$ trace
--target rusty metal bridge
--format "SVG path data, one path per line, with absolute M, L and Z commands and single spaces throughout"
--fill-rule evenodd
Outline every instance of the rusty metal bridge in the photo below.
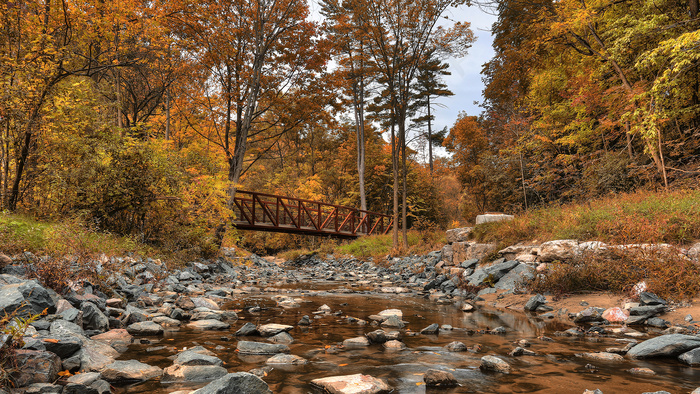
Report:
M 235 227 L 242 230 L 250 230 L 326 236 L 341 238 L 355 238 L 362 235 L 387 234 L 392 227 L 393 221 L 391 216 L 374 212 L 360 210 L 350 207 L 270 194 L 238 190 L 234 199 Z

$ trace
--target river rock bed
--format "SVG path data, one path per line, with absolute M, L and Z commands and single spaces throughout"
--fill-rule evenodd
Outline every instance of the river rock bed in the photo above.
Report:
M 16 256 L 0 276 L 0 310 L 47 314 L 31 324 L 25 333 L 23 348 L 17 352 L 13 392 L 39 393 L 176 392 L 251 392 L 350 392 L 360 386 L 364 392 L 424 392 L 429 385 L 451 392 L 582 392 L 587 388 L 611 392 L 649 389 L 690 392 L 700 377 L 694 367 L 700 364 L 700 336 L 691 316 L 686 325 L 672 325 L 662 317 L 672 306 L 650 293 L 641 292 L 638 303 L 605 309 L 590 305 L 573 312 L 552 309 L 544 295 L 533 295 L 518 314 L 492 310 L 482 297 L 498 291 L 499 297 L 524 291 L 520 286 L 536 275 L 536 266 L 557 252 L 561 257 L 571 252 L 563 249 L 532 253 L 534 247 L 513 247 L 502 250 L 498 259 L 483 263 L 482 258 L 493 251 L 493 246 L 456 240 L 449 246 L 426 255 L 389 259 L 387 264 L 328 256 L 309 255 L 279 264 L 254 255 L 241 259 L 230 254 L 213 261 L 192 262 L 185 269 L 170 271 L 161 261 L 149 259 L 112 258 L 127 269 L 119 273 L 105 273 L 111 294 L 105 294 L 88 282 L 76 284 L 66 295 L 59 295 L 26 278 L 35 255 Z M 465 291 L 465 283 L 472 287 L 488 285 L 476 294 Z M 570 249 L 592 247 L 563 242 Z M 575 387 L 570 385 L 571 376 L 579 378 Z M 547 376 L 551 383 L 543 384 L 541 376 Z

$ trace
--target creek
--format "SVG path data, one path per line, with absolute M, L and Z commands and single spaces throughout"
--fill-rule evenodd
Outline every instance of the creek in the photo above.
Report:
M 482 304 L 475 312 L 462 312 L 459 303 L 440 305 L 415 293 L 387 294 L 367 288 L 345 288 L 342 283 L 311 281 L 304 284 L 281 286 L 258 293 L 239 294 L 221 308 L 235 310 L 239 317 L 227 331 L 198 331 L 184 327 L 170 331 L 159 337 L 139 337 L 120 358 L 126 360 L 133 359 L 163 368 L 172 365 L 171 356 L 184 349 L 200 345 L 212 350 L 224 363 L 229 372 L 247 371 L 265 366 L 265 360 L 270 356 L 244 356 L 236 352 L 237 339 L 266 342 L 262 337 L 235 337 L 235 331 L 247 322 L 258 324 L 277 323 L 295 326 L 290 333 L 294 340 L 289 346 L 292 354 L 308 359 L 309 364 L 297 366 L 276 366 L 263 377 L 273 393 L 315 393 L 309 381 L 316 378 L 361 373 L 384 379 L 398 393 L 580 393 L 598 388 L 605 393 L 639 393 L 665 390 L 674 393 L 688 393 L 700 385 L 700 370 L 682 364 L 674 360 L 626 360 L 614 363 L 577 357 L 577 353 L 600 352 L 611 347 L 624 347 L 624 335 L 569 337 L 555 334 L 574 326 L 565 317 L 546 320 L 519 312 L 492 309 Z M 379 344 L 358 348 L 341 348 L 343 340 L 364 335 L 379 328 L 368 317 L 385 309 L 400 309 L 407 324 L 402 331 L 405 350 L 388 350 Z M 175 383 L 149 381 L 144 383 L 117 387 L 117 392 L 160 394 L 202 387 L 206 383 Z M 450 371 L 461 385 L 448 389 L 425 388 L 422 375 L 430 368 Z M 481 356 L 496 355 L 511 364 L 511 374 L 483 372 L 479 368 Z M 507 355 L 517 346 L 513 343 L 522 339 L 529 341 L 536 355 L 515 357 Z M 300 307 L 287 309 L 278 306 L 272 297 L 279 294 L 300 299 Z M 468 346 L 481 345 L 481 351 L 451 352 L 444 347 L 455 340 Z M 422 335 L 417 332 L 433 323 L 443 326 L 438 335 Z M 628 370 L 635 367 L 652 369 L 657 375 L 649 376 L 632 374 Z M 296 325 L 305 314 L 311 318 L 311 325 L 307 327 Z M 313 314 L 324 304 L 332 308 L 329 314 Z M 505 334 L 498 335 L 487 332 L 497 327 L 505 327 Z M 347 316 L 365 320 L 367 325 L 349 320 Z M 645 332 L 640 341 L 657 335 Z M 259 307 L 259 311 L 250 311 L 253 306 Z

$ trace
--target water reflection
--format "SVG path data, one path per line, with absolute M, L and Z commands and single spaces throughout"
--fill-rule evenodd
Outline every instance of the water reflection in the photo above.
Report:
M 133 344 L 121 359 L 134 359 L 163 368 L 172 365 L 170 357 L 183 348 L 201 345 L 215 352 L 230 372 L 245 371 L 263 366 L 267 356 L 240 355 L 235 351 L 237 339 L 233 333 L 247 321 L 256 324 L 277 323 L 295 326 L 290 333 L 295 340 L 289 346 L 292 353 L 308 359 L 310 363 L 306 365 L 273 368 L 264 379 L 274 393 L 312 393 L 310 382 L 314 378 L 361 373 L 386 379 L 397 393 L 416 393 L 435 392 L 422 385 L 422 375 L 429 367 L 450 371 L 462 385 L 449 390 L 441 389 L 439 393 L 508 393 L 512 392 L 563 393 L 580 393 L 587 389 L 601 388 L 605 393 L 658 391 L 687 392 L 700 385 L 700 372 L 673 361 L 626 361 L 616 364 L 593 362 L 575 356 L 576 353 L 598 351 L 621 345 L 612 338 L 597 339 L 556 337 L 554 342 L 543 342 L 536 338 L 564 328 L 560 322 L 546 321 L 516 313 L 483 309 L 470 313 L 462 312 L 457 305 L 439 305 L 420 297 L 398 294 L 333 294 L 322 291 L 300 291 L 284 295 L 302 298 L 301 307 L 290 309 L 278 308 L 271 294 L 242 295 L 227 304 L 225 308 L 239 310 L 241 319 L 234 323 L 229 331 L 196 331 L 185 328 L 165 333 L 162 338 L 147 338 L 147 343 Z M 368 316 L 390 308 L 401 309 L 407 322 L 403 339 L 408 349 L 397 351 L 386 350 L 380 345 L 334 351 L 343 340 L 363 335 L 378 328 L 369 323 Z M 121 392 L 159 394 L 184 389 L 196 389 L 204 384 L 149 382 L 120 388 Z M 483 373 L 479 370 L 480 358 L 488 354 L 497 355 L 510 363 L 514 372 L 509 375 Z M 528 338 L 538 356 L 510 357 L 506 355 L 515 347 L 513 341 Z M 483 350 L 478 353 L 448 351 L 443 347 L 453 341 L 463 341 L 468 347 L 479 343 Z M 438 335 L 414 335 L 418 331 L 433 323 L 452 326 L 453 330 L 441 330 Z M 659 374 L 653 377 L 632 375 L 627 370 L 634 367 L 648 367 Z M 303 315 L 310 315 L 312 323 L 310 327 L 296 326 Z M 324 303 L 331 307 L 332 314 L 313 315 Z M 493 335 L 484 332 L 501 326 L 506 328 L 506 335 Z M 348 316 L 368 321 L 366 325 L 348 321 Z M 246 340 L 266 341 L 259 337 L 245 337 Z M 260 307 L 257 312 L 248 312 L 249 307 Z M 596 369 L 587 368 L 586 364 L 595 364 Z

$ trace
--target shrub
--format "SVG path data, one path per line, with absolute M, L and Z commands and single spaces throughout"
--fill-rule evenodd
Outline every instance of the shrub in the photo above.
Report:
M 0 317 L 0 388 L 13 386 L 12 375 L 17 369 L 15 358 L 15 350 L 24 346 L 23 338 L 26 331 L 30 324 L 37 320 L 41 316 L 46 314 L 46 310 L 40 314 L 30 315 L 26 317 L 19 316 L 16 311 Z M 16 310 L 21 310 L 24 308 L 19 308 Z
M 694 298 L 700 291 L 700 282 L 696 281 L 700 273 L 700 267 L 685 257 L 676 248 L 612 248 L 602 254 L 584 254 L 570 263 L 557 262 L 550 264 L 546 271 L 538 275 L 529 288 L 534 292 L 550 292 L 556 296 L 591 291 L 611 291 L 617 293 L 631 293 L 635 285 L 643 281 L 647 283 L 647 289 L 663 298 L 676 301 Z

